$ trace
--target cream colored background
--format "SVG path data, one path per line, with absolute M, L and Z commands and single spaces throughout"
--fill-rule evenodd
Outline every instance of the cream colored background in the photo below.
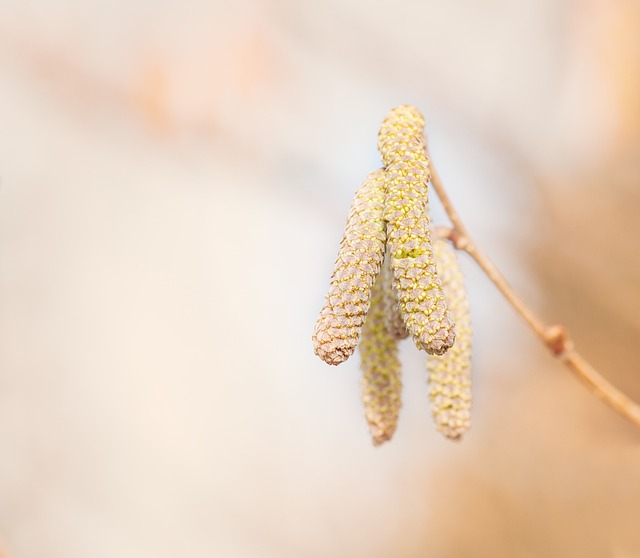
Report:
M 367 172 L 379 164 L 375 148 L 378 125 L 389 107 L 414 103 L 426 114 L 433 158 L 468 226 L 529 302 L 550 320 L 563 320 L 575 333 L 577 343 L 606 375 L 638 398 L 638 174 L 640 6 L 631 0 L 390 2 L 330 1 L 161 2 L 112 0 L 28 2 L 0 0 L 0 529 L 8 557 L 278 557 L 637 556 L 640 552 L 639 433 L 605 408 L 550 358 L 482 275 L 466 261 L 476 330 L 474 427 L 461 445 L 441 439 L 430 422 L 422 356 L 404 346 L 405 404 L 395 440 L 379 450 L 370 445 L 359 401 L 357 359 L 330 369 L 313 355 L 309 336 L 324 294 L 351 195 Z

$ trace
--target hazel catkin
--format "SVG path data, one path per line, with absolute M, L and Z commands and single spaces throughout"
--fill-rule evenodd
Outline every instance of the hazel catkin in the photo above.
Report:
M 387 328 L 384 303 L 384 281 L 381 273 L 373 288 L 370 309 L 362 331 L 360 343 L 358 347 L 361 358 L 361 367 L 363 374 L 361 385 L 366 418 L 373 444 L 377 446 L 390 439 L 395 432 L 401 407 L 401 372 L 396 339 L 391 336 Z
M 455 342 L 454 324 L 448 311 L 432 252 L 428 208 L 428 183 L 430 179 L 429 161 L 426 151 L 424 135 L 424 119 L 415 107 L 403 105 L 392 110 L 384 120 L 380 128 L 378 145 L 385 168 L 386 184 L 384 218 L 387 223 L 387 239 L 393 278 L 393 285 L 404 322 L 417 347 L 430 354 L 443 355 Z
M 362 185 L 357 191 L 349 212 L 346 225 L 325 302 L 318 318 L 312 338 L 315 353 L 328 364 L 337 365 L 348 359 L 354 351 L 370 304 L 371 288 L 380 270 L 384 255 L 386 238 L 385 225 L 383 218 L 385 191 L 384 171 L 378 170 L 369 174 Z
M 472 333 L 469 306 L 463 277 L 454 248 L 444 239 L 436 239 L 433 245 L 434 252 L 448 305 L 456 325 L 456 342 L 443 356 L 428 356 L 427 365 L 430 397 L 432 406 L 432 413 L 438 430 L 451 439 L 458 439 L 470 428 L 471 388 L 471 341 Z

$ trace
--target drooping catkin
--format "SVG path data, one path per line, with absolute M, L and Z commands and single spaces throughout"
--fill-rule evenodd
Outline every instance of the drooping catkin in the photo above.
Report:
M 380 270 L 384 255 L 386 236 L 383 212 L 385 193 L 384 171 L 378 170 L 369 174 L 357 192 L 351 206 L 327 295 L 313 334 L 314 351 L 323 360 L 329 364 L 336 365 L 345 361 L 355 350 L 370 303 L 371 289 Z
M 399 340 L 407 338 L 409 334 L 402 317 L 395 292 L 393 290 L 393 276 L 390 267 L 390 256 L 387 250 L 380 274 L 380 280 L 383 286 L 383 305 L 385 314 L 385 318 L 388 332 L 392 338 Z
M 387 236 L 394 288 L 404 322 L 417 347 L 430 354 L 443 355 L 453 344 L 455 339 L 454 324 L 449 314 L 432 254 L 428 209 L 428 183 L 430 179 L 429 161 L 426 152 L 424 134 L 424 118 L 415 107 L 404 105 L 393 109 L 384 120 L 380 128 L 378 145 L 385 168 L 387 190 L 385 201 L 384 218 L 387 223 Z
M 391 439 L 396 429 L 401 405 L 401 372 L 396 340 L 391 336 L 387 328 L 383 296 L 385 287 L 383 276 L 380 275 L 373 288 L 369 312 L 362 331 L 359 347 L 363 376 L 361 384 L 366 418 L 373 444 L 377 446 Z
M 471 328 L 469 307 L 463 275 L 460 269 L 455 251 L 446 240 L 436 239 L 433 248 L 449 309 L 456 324 L 456 342 L 443 356 L 429 356 L 427 362 L 430 398 L 432 405 L 432 413 L 438 430 L 451 439 L 459 439 L 470 426 L 470 412 L 472 396 L 471 389 Z

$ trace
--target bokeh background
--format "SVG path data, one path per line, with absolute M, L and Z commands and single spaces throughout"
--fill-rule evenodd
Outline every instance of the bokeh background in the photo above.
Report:
M 390 557 L 631 557 L 640 555 L 640 433 L 603 405 L 549 355 L 481 273 L 465 259 L 475 327 L 475 398 L 472 430 L 459 445 L 438 435 L 430 420 L 423 356 L 403 344 L 405 402 L 396 437 L 381 449 L 371 447 L 361 407 L 357 356 L 335 369 L 314 357 L 309 336 L 324 296 L 352 192 L 379 162 L 375 143 L 378 125 L 392 105 L 414 103 L 426 115 L 431 152 L 453 200 L 477 240 L 530 304 L 549 322 L 562 321 L 592 364 L 635 399 L 639 399 L 640 261 L 640 2 L 633 0 L 338 1 L 244 0 L 235 1 L 59 0 L 49 2 L 0 0 L 0 545 L 7 558 L 154 557 L 295 558 Z M 446 223 L 434 199 L 435 221 Z

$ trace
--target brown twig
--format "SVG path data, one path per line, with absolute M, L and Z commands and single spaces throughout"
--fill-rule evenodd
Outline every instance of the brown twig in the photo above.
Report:
M 554 355 L 560 359 L 587 387 L 615 411 L 640 428 L 640 406 L 599 374 L 588 361 L 576 351 L 565 327 L 561 325 L 547 325 L 538 318 L 521 299 L 497 268 L 473 242 L 466 227 L 455 210 L 435 168 L 431 165 L 432 176 L 431 182 L 453 226 L 452 228 L 438 227 L 435 232 L 440 236 L 449 239 L 457 249 L 466 252 L 476 263 Z

